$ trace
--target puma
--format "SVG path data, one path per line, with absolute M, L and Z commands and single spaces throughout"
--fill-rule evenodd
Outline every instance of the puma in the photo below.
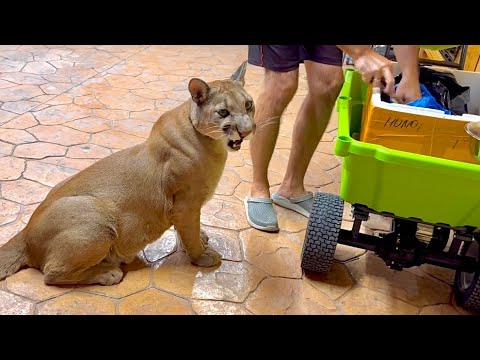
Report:
M 99 161 L 55 186 L 35 211 L 25 228 L 0 248 L 0 281 L 25 267 L 36 268 L 43 272 L 45 284 L 93 284 L 112 285 L 120 282 L 124 276 L 119 264 L 131 262 L 146 245 L 157 240 L 172 224 L 192 263 L 204 267 L 214 266 L 221 261 L 221 256 L 207 245 L 208 238 L 200 226 L 200 211 L 203 204 L 212 197 L 224 169 L 228 151 L 239 150 L 243 139 L 255 130 L 253 100 L 244 88 L 244 78 L 247 65 L 245 61 L 229 79 L 215 81 L 208 83 L 196 78 L 191 79 L 188 85 L 191 99 L 164 114 L 156 121 L 147 140 L 141 144 L 115 153 Z

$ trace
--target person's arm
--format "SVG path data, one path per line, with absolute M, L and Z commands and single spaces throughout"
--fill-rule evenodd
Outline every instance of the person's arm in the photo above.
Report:
M 401 70 L 402 75 L 402 79 L 399 84 L 396 91 L 396 97 L 400 98 L 405 102 L 409 102 L 421 98 L 421 93 L 419 79 L 419 66 L 418 59 L 419 47 L 416 45 L 394 45 L 394 50 L 396 58 Z
M 337 45 L 341 50 L 351 56 L 354 62 L 354 66 L 362 76 L 363 81 L 368 84 L 372 83 L 374 80 L 379 81 L 384 80 L 385 84 L 384 92 L 393 97 L 395 93 L 394 88 L 393 63 L 389 60 L 375 51 L 367 45 Z

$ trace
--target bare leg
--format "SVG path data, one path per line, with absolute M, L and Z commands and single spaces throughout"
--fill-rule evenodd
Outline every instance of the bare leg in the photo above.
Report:
M 265 80 L 264 89 L 256 103 L 256 108 L 255 121 L 257 126 L 255 134 L 252 139 L 250 149 L 253 166 L 253 181 L 251 189 L 251 196 L 257 198 L 270 198 L 269 184 L 268 179 L 268 167 L 273 153 L 279 130 L 280 118 L 296 91 L 298 83 L 298 69 L 287 72 L 276 72 L 268 70 L 265 71 Z
M 310 61 L 305 61 L 309 91 L 299 111 L 293 132 L 291 152 L 284 179 L 277 193 L 285 198 L 299 197 L 306 194 L 304 186 L 304 178 L 311 159 L 317 146 L 323 135 L 331 115 L 333 107 L 337 98 L 343 82 L 343 75 L 341 67 L 332 65 L 322 64 Z

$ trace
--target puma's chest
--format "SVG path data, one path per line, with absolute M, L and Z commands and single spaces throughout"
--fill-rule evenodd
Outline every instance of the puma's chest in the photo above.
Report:
M 220 157 L 212 158 L 208 159 L 199 166 L 198 170 L 198 174 L 202 179 L 204 186 L 209 188 L 212 191 L 214 191 L 218 184 L 222 176 L 224 169 L 226 161 L 226 156 L 224 157 Z
M 214 193 L 222 176 L 224 170 L 226 159 L 226 155 L 224 156 L 217 156 L 205 157 L 194 162 L 191 168 L 180 181 L 185 183 L 188 192 L 191 193 L 192 197 L 206 198 L 210 198 Z

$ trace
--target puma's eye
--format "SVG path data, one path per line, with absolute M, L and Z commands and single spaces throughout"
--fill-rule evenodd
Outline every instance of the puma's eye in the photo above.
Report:
M 229 115 L 230 115 L 229 111 L 225 109 L 221 109 L 216 112 L 220 115 L 220 116 L 224 118 L 228 116 Z
M 251 109 L 253 105 L 253 102 L 251 101 L 246 101 L 245 103 L 245 107 L 247 111 Z

